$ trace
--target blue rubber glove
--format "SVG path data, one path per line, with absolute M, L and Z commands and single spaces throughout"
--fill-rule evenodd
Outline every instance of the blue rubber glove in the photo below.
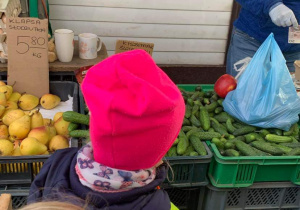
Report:
M 283 4 L 280 4 L 270 9 L 269 15 L 271 18 L 272 22 L 276 25 L 280 27 L 286 27 L 294 25 L 293 26 L 293 27 L 298 28 L 298 23 L 296 18 L 292 10 L 287 7 Z

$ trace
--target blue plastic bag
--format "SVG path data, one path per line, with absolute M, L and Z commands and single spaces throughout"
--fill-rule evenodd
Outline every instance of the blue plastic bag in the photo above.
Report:
M 247 124 L 264 128 L 278 128 L 287 131 L 295 123 L 299 120 L 298 114 L 300 113 L 300 100 L 297 94 L 291 77 L 287 67 L 285 59 L 279 47 L 274 38 L 272 33 L 264 42 L 255 54 L 251 61 L 238 81 L 237 87 L 235 90 L 228 93 L 223 103 L 224 109 L 226 112 Z

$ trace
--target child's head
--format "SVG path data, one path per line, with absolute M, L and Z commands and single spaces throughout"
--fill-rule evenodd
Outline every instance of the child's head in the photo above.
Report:
M 157 164 L 163 157 L 172 145 L 180 130 L 185 112 L 185 105 L 179 89 L 170 79 L 155 63 L 149 54 L 142 50 L 136 50 L 112 56 L 91 68 L 88 72 L 82 85 L 82 89 L 86 103 L 90 111 L 90 136 L 94 150 L 94 160 L 100 163 L 114 168 L 126 170 L 135 170 L 151 168 Z
M 63 210 L 84 210 L 84 208 L 75 205 L 70 203 L 55 201 L 50 201 L 48 202 L 39 202 L 27 205 L 20 209 L 21 210 Z

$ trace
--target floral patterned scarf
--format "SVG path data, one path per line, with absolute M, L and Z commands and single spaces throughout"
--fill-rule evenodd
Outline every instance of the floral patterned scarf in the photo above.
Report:
M 80 149 L 77 155 L 77 162 L 75 168 L 77 174 L 82 185 L 83 185 L 95 191 L 102 192 L 118 192 L 127 191 L 133 188 L 136 188 L 144 186 L 150 183 L 154 180 L 156 175 L 156 171 L 155 167 L 145 170 L 130 171 L 122 170 L 115 169 L 98 163 L 94 161 L 93 156 L 93 149 L 90 143 Z

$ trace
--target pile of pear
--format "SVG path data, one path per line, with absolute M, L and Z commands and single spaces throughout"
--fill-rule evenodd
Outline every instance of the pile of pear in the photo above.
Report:
M 59 149 L 69 148 L 69 136 L 68 130 L 69 122 L 63 120 L 62 116 L 63 112 L 56 113 L 53 119 L 44 118 L 36 107 L 40 104 L 44 109 L 51 109 L 57 106 L 61 101 L 58 96 L 50 94 L 46 94 L 40 98 L 30 94 L 22 94 L 13 91 L 13 86 L 7 85 L 4 82 L 0 81 L 0 156 L 18 156 L 47 155 Z

